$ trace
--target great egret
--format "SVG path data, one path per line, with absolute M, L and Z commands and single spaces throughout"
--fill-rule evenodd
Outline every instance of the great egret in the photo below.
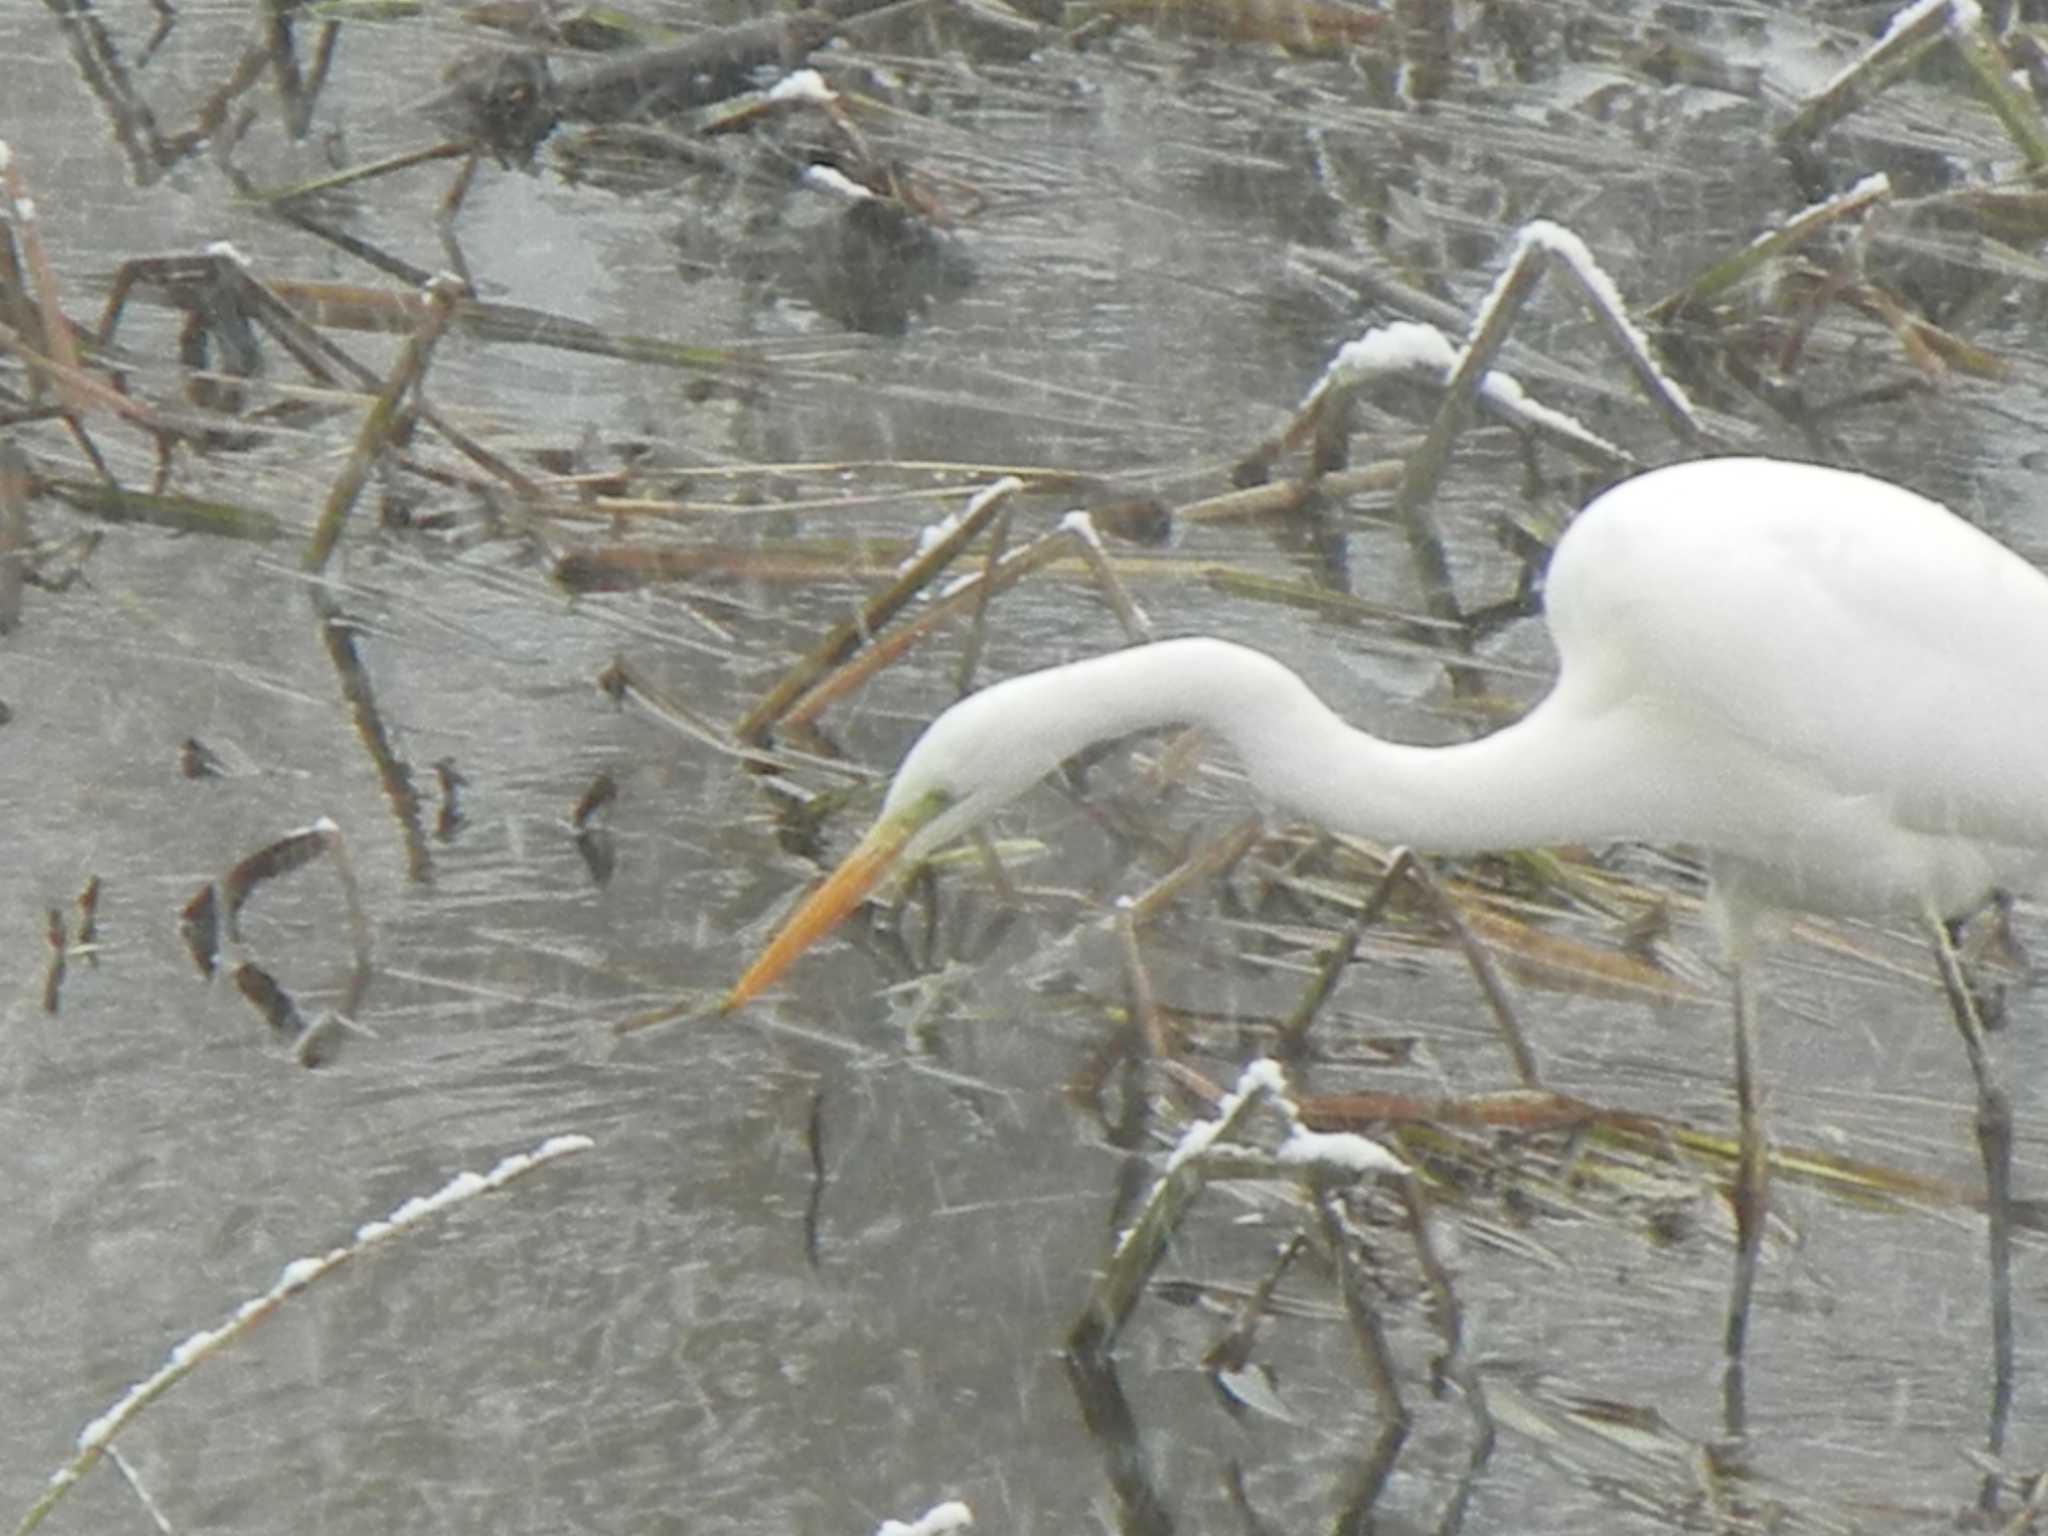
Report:
M 1439 748 L 1392 744 L 1343 723 L 1292 671 L 1260 652 L 1210 637 L 1162 641 L 1002 681 L 952 706 L 927 728 L 896 772 L 875 827 L 790 919 L 723 1001 L 728 1012 L 753 998 L 895 867 L 910 865 L 982 820 L 1089 743 L 1142 728 L 1193 723 L 1223 738 L 1265 797 L 1327 827 L 1443 853 L 1631 840 L 1689 843 L 1706 853 L 1736 979 L 1737 1082 L 1744 1154 L 1737 1190 L 1738 1256 L 1725 1350 L 1724 1410 L 1732 1433 L 1742 1429 L 1742 1352 L 1765 1207 L 1766 1162 L 1753 1078 L 1754 1033 L 1741 976 L 1759 911 L 1776 908 L 1907 917 L 1929 925 L 1978 1086 L 1977 1128 L 1989 1186 L 1994 1349 L 1991 1449 L 2000 1452 L 2010 1396 L 2009 1108 L 1990 1077 L 1979 1027 L 1944 926 L 2048 864 L 2048 577 L 1935 502 L 1878 479 L 1822 466 L 1728 457 L 1664 467 L 1615 486 L 1589 504 L 1558 543 L 1547 574 L 1546 608 L 1561 667 L 1554 689 L 1520 721 L 1478 740 Z

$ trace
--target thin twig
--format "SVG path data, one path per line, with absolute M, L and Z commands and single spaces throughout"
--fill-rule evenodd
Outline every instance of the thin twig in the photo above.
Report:
M 285 1265 L 270 1288 L 242 1303 L 218 1326 L 195 1333 L 178 1343 L 160 1369 L 130 1388 L 119 1401 L 80 1430 L 75 1455 L 53 1474 L 45 1490 L 19 1522 L 14 1536 L 28 1536 L 150 1403 L 278 1310 L 285 1301 L 352 1260 L 475 1197 L 495 1190 L 560 1158 L 590 1150 L 594 1144 L 588 1137 L 573 1134 L 550 1137 L 531 1152 L 506 1157 L 485 1174 L 461 1173 L 430 1195 L 406 1200 L 385 1218 L 358 1226 L 351 1241 L 316 1257 L 299 1258 Z

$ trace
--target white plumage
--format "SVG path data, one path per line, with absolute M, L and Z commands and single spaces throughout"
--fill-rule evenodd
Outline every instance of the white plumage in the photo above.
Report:
M 1935 502 L 1874 478 L 1821 466 L 1731 457 L 1665 467 L 1618 485 L 1588 505 L 1558 543 L 1547 574 L 1546 611 L 1561 663 L 1554 689 L 1518 722 L 1474 741 L 1435 748 L 1391 743 L 1346 724 L 1281 662 L 1230 641 L 1192 637 L 1138 647 L 1002 681 L 946 710 L 914 744 L 890 786 L 878 823 L 725 996 L 726 1012 L 747 1003 L 888 873 L 969 829 L 1091 742 L 1159 724 L 1198 724 L 1224 739 L 1263 795 L 1320 825 L 1430 852 L 1461 852 L 1633 840 L 1692 844 L 1707 854 L 1736 977 L 1736 1078 L 1743 1156 L 1734 1194 L 1739 1248 L 1725 1339 L 1724 1417 L 1731 1434 L 1744 1428 L 1743 1348 L 1768 1196 L 1754 1030 L 1741 979 L 1754 915 L 1768 907 L 1904 917 L 1927 924 L 1977 1086 L 1976 1132 L 1986 1169 L 1994 1364 L 1988 1449 L 2000 1454 L 2013 1391 L 2010 1286 L 2010 1107 L 1992 1080 L 1981 1029 L 1943 926 L 2003 888 L 2027 883 L 2048 860 L 2048 577 Z

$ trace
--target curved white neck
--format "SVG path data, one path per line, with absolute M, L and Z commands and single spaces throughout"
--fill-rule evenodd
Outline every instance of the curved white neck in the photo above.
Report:
M 1002 743 L 1003 760 L 985 771 L 1029 782 L 1095 741 L 1140 729 L 1175 724 L 1197 725 L 1225 740 L 1261 793 L 1288 810 L 1336 830 L 1431 851 L 1463 852 L 1632 838 L 1695 840 L 1710 830 L 1674 825 L 1672 777 L 1629 713 L 1575 718 L 1563 729 L 1549 700 L 1512 726 L 1472 742 L 1437 748 L 1390 743 L 1346 724 L 1285 666 L 1260 652 L 1211 638 L 1164 641 L 1005 681 L 957 705 L 940 723 Z M 997 719 L 1034 721 L 1029 739 L 987 729 Z

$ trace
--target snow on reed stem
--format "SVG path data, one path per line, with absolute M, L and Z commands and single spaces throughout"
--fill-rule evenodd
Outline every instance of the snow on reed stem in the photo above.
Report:
M 1618 287 L 1575 232 L 1546 220 L 1535 220 L 1524 226 L 1518 240 L 1518 259 L 1521 248 L 1540 249 L 1557 262 L 1567 280 L 1577 287 L 1588 311 L 1641 389 L 1663 416 L 1669 429 L 1680 441 L 1695 447 L 1705 444 L 1707 438 L 1688 396 L 1677 382 L 1658 365 L 1645 334 L 1629 317 L 1625 300 Z
M 1303 1126 L 1280 1064 L 1263 1057 L 1246 1065 L 1232 1091 L 1217 1103 L 1213 1117 L 1189 1125 L 1168 1157 L 1163 1171 L 1136 1217 L 1118 1238 L 1066 1340 L 1070 1354 L 1097 1358 L 1110 1351 L 1167 1246 L 1215 1166 L 1236 1172 L 1290 1173 L 1303 1178 L 1355 1178 L 1384 1173 L 1407 1177 L 1411 1171 L 1397 1156 L 1365 1137 L 1350 1133 L 1316 1134 Z M 1278 1111 L 1285 1131 L 1276 1153 L 1252 1155 L 1249 1164 L 1229 1142 L 1239 1134 L 1252 1111 L 1263 1103 Z
M 17 1525 L 15 1536 L 27 1536 L 110 1447 L 114 1439 L 149 1404 L 201 1364 L 273 1314 L 291 1296 L 383 1242 L 405 1235 L 425 1222 L 477 1196 L 501 1189 L 512 1181 L 564 1157 L 591 1150 L 595 1143 L 585 1135 L 567 1134 L 550 1137 L 532 1151 L 506 1157 L 486 1173 L 460 1172 L 432 1194 L 408 1198 L 384 1218 L 358 1226 L 351 1241 L 320 1256 L 299 1258 L 287 1263 L 269 1289 L 243 1302 L 217 1327 L 200 1330 L 174 1345 L 165 1363 L 79 1431 L 73 1458 L 52 1475 L 44 1492 Z
M 1075 535 L 1082 555 L 1098 582 L 1103 596 L 1132 642 L 1148 642 L 1157 638 L 1150 617 L 1134 599 L 1108 558 L 1093 519 L 1086 511 L 1074 510 L 1064 514 L 1059 523 L 1060 529 Z
M 1917 0 L 1894 13 L 1882 36 L 1802 104 L 1778 135 L 1782 144 L 1803 144 L 1866 105 L 1904 73 L 1922 53 L 1946 40 L 1955 50 L 2030 169 L 2048 164 L 2048 127 L 2030 94 L 2011 80 L 2011 64 L 1997 42 L 1977 0 Z
M 971 1508 L 962 1501 L 948 1501 L 935 1506 L 916 1520 L 907 1523 L 891 1519 L 885 1520 L 877 1530 L 876 1536 L 948 1536 L 952 1533 L 970 1528 L 975 1523 Z
M 1755 276 L 1770 262 L 1800 246 L 1836 222 L 1860 215 L 1892 196 L 1891 183 L 1883 172 L 1864 177 L 1846 190 L 1799 210 L 1733 253 L 1718 260 L 1682 288 L 1653 304 L 1645 315 L 1652 322 L 1663 322 L 1681 311 L 1707 301 Z

